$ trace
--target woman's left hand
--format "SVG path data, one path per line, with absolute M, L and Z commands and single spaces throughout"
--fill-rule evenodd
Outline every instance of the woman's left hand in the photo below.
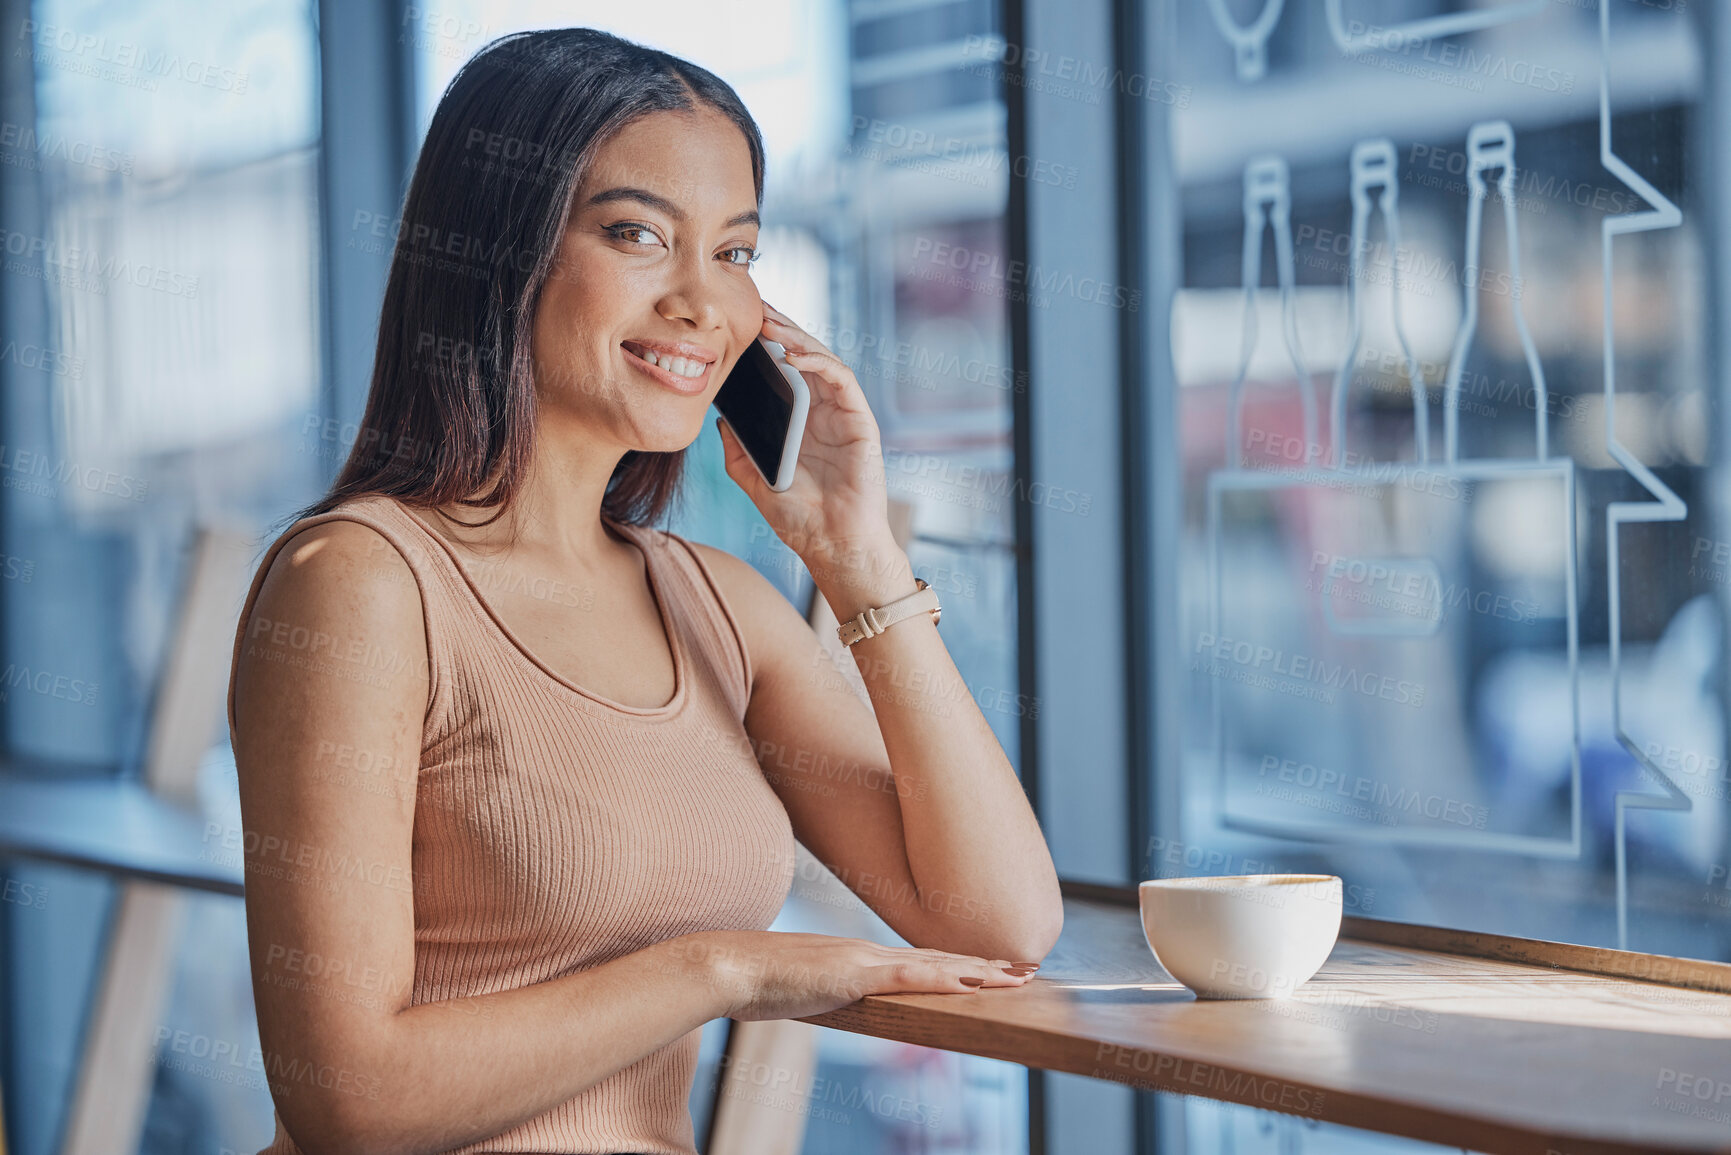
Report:
M 747 493 L 774 531 L 816 574 L 820 566 L 833 569 L 843 558 L 865 556 L 896 549 L 888 522 L 885 471 L 879 430 L 855 375 L 835 354 L 766 302 L 762 336 L 785 347 L 787 363 L 800 373 L 811 388 L 810 406 L 793 482 L 788 490 L 777 492 L 770 487 L 726 424 L 719 423 L 727 474 Z

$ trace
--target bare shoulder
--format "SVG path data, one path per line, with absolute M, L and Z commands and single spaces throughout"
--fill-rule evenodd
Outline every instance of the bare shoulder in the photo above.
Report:
M 275 555 L 246 623 L 236 678 L 237 712 L 250 684 L 257 684 L 266 700 L 292 688 L 302 700 L 351 695 L 374 700 L 426 694 L 427 656 L 420 593 L 408 562 L 384 536 L 365 524 L 338 518 L 293 534 Z M 384 654 L 393 675 L 384 686 L 375 674 Z
M 752 654 L 753 665 L 760 670 L 771 669 L 789 662 L 807 662 L 816 640 L 802 614 L 774 584 L 749 563 L 722 549 L 690 540 L 691 546 L 709 569 L 721 594 L 733 612 Z
M 282 544 L 262 585 L 252 614 L 256 620 L 264 607 L 361 615 L 374 618 L 381 627 L 408 614 L 418 626 L 420 618 L 420 597 L 413 573 L 403 555 L 381 533 L 358 521 L 337 519 L 304 529 Z
M 756 608 L 776 604 L 792 608 L 779 590 L 753 566 L 733 554 L 719 548 L 689 539 L 685 539 L 707 566 L 724 595 L 736 610 Z
M 690 541 L 692 547 L 707 565 L 722 593 L 741 620 L 741 628 L 756 631 L 786 631 L 791 628 L 809 634 L 803 615 L 773 583 L 749 563 L 726 551 L 706 544 Z

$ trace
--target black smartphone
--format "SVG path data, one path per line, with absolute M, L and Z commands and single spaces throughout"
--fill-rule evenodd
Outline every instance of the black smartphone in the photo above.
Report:
M 799 373 L 785 361 L 785 350 L 781 345 L 760 336 L 747 347 L 715 396 L 713 404 L 748 453 L 756 467 L 774 491 L 785 491 L 792 483 L 810 401 L 810 390 Z

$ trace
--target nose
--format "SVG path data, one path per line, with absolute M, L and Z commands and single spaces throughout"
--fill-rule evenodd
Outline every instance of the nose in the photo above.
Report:
M 672 280 L 657 306 L 658 311 L 665 319 L 685 321 L 699 332 L 722 327 L 724 313 L 718 295 L 719 288 L 714 279 L 721 271 L 710 267 L 714 263 L 699 252 L 693 251 L 676 262 Z

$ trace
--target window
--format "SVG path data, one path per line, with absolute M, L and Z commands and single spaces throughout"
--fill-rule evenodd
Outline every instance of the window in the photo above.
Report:
M 1150 294 L 1172 301 L 1144 387 L 1166 419 L 1153 452 L 1170 495 L 1153 540 L 1170 622 L 1152 659 L 1167 731 L 1149 775 L 1158 806 L 1141 877 L 1320 869 L 1344 877 L 1349 914 L 1710 959 L 1731 959 L 1725 678 L 1727 535 L 1719 480 L 1726 461 L 1719 385 L 1724 213 L 1716 182 L 1725 99 L 1713 81 L 1718 11 L 1672 3 L 1337 3 L 1180 3 L 1151 28 L 1148 74 L 1167 78 L 1185 99 L 1149 104 L 1150 149 L 1140 180 L 1150 211 Z M 1397 1141 L 1320 1135 L 1238 1109 L 1186 1102 L 1186 1150 L 1397 1150 Z
M 299 433 L 320 411 L 317 58 L 312 7 L 303 0 L 240 0 L 218 6 L 182 0 L 119 6 L 72 0 L 43 0 L 9 8 L 6 103 L 0 131 L 6 245 L 0 429 L 0 594 L 5 610 L 1 713 L 7 762 L 62 776 L 138 777 L 147 756 L 151 708 L 163 676 L 196 532 L 215 525 L 254 534 L 322 489 L 325 462 L 303 451 Z M 101 1111 L 137 1112 L 145 1151 L 236 1150 L 269 1134 L 270 1100 L 251 1057 L 258 1054 L 240 902 L 200 895 L 176 899 L 160 973 L 144 965 L 125 975 L 152 1060 L 137 1102 L 102 1104 Z M 113 883 L 87 872 L 8 860 L 7 879 L 40 900 L 5 905 L 6 1120 L 17 1152 L 47 1155 L 71 1127 L 88 1010 L 101 986 Z M 224 723 L 208 734 L 209 757 L 188 778 L 201 819 L 239 829 Z
M 1673 954 L 1728 957 L 1723 907 L 1728 797 L 1722 680 L 1724 585 L 1711 477 L 1719 464 L 1710 316 L 1717 205 L 1700 166 L 1707 60 L 1697 25 L 1671 5 L 1608 2 L 1605 7 L 1485 5 L 1468 31 L 1449 35 L 1416 5 L 1306 13 L 1275 27 L 1264 76 L 1247 76 L 1208 9 L 1182 10 L 1177 77 L 1196 97 L 1173 115 L 1183 270 L 1169 319 L 1177 417 L 1166 449 L 1182 461 L 1183 520 L 1175 530 L 1181 643 L 1164 651 L 1185 723 L 1178 842 L 1150 848 L 1156 874 L 1312 862 L 1344 874 L 1358 914 Z

